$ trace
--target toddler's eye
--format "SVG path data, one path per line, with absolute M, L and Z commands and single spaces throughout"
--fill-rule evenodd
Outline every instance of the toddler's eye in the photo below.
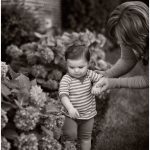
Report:
M 79 67 L 81 69 L 84 67 Z

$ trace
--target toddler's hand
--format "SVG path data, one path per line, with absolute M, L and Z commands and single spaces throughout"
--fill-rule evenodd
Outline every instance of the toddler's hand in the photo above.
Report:
M 100 88 L 98 87 L 95 86 L 97 85 L 94 85 L 91 90 L 91 93 L 95 95 L 99 95 L 101 92 Z
M 68 110 L 69 116 L 72 118 L 76 118 L 80 117 L 79 112 L 76 110 L 78 109 L 72 108 Z

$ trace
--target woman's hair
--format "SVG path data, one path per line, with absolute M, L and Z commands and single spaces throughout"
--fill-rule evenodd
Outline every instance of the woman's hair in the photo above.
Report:
M 90 60 L 90 53 L 89 48 L 84 45 L 71 45 L 73 46 L 69 46 L 66 51 L 65 53 L 65 57 L 66 61 L 68 59 L 73 59 L 73 60 L 77 59 L 82 58 L 82 57 L 86 59 L 88 63 Z
M 119 39 L 122 43 L 123 44 L 128 46 L 137 51 L 137 52 L 141 58 L 148 54 L 148 50 L 149 32 L 149 11 L 148 7 L 145 3 L 138 1 L 129 1 L 131 2 L 126 2 L 120 5 L 111 13 L 107 23 L 109 32 L 112 37 L 114 37 L 119 38 Z

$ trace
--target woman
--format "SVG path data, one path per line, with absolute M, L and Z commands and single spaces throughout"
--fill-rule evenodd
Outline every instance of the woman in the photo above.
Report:
M 97 85 L 97 87 L 101 87 L 101 92 L 111 88 L 148 88 L 149 86 L 148 64 L 149 54 L 148 44 L 149 40 L 149 15 L 148 17 L 149 10 L 147 6 L 147 5 L 142 2 L 138 1 L 133 1 L 131 2 L 126 2 L 118 6 L 111 14 L 108 20 L 108 26 L 109 32 L 112 37 L 115 37 L 120 46 L 121 50 L 121 56 L 120 58 L 114 66 L 110 69 L 104 72 L 101 72 L 105 77 L 101 79 Z M 139 75 L 132 77 L 117 78 L 127 73 L 134 68 L 134 67 L 137 63 L 138 62 L 142 62 L 143 75 Z

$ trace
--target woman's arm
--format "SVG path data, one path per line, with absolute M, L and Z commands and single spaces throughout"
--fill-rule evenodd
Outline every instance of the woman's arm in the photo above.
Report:
M 110 67 L 110 69 L 106 71 L 104 75 L 111 78 L 112 77 L 118 77 L 123 75 L 127 73 L 136 65 L 137 61 L 136 57 L 132 49 L 123 45 L 120 45 L 121 49 L 121 57 L 111 69 Z
M 148 75 L 143 75 L 145 76 L 140 75 L 142 76 L 137 76 L 126 78 L 103 78 L 98 81 L 96 87 L 100 88 L 100 92 L 99 93 L 103 92 L 108 89 L 119 88 L 126 88 L 141 89 L 148 88 L 149 86 L 149 79 Z
M 142 76 L 137 76 L 125 78 L 109 78 L 108 80 L 110 89 L 111 88 L 138 88 L 136 89 L 141 88 L 148 88 L 149 86 L 149 81 L 148 76 L 143 75 L 145 76 L 140 75 Z

